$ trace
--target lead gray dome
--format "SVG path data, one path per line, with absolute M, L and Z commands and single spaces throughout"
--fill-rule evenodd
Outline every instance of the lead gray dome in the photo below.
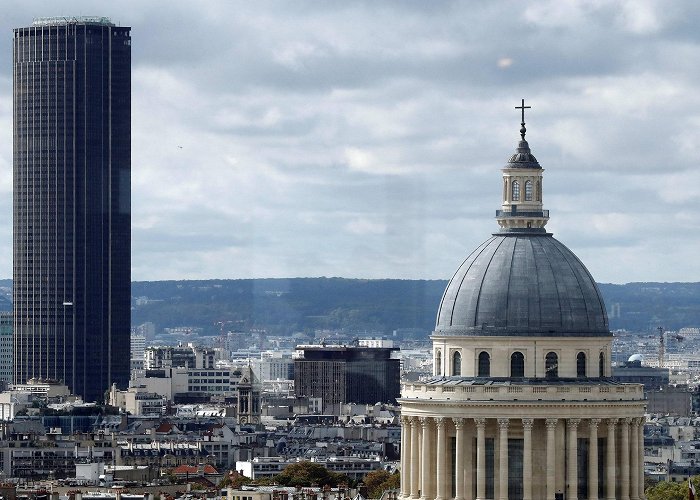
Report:
M 564 245 L 547 233 L 498 233 L 478 247 L 462 264 L 448 284 L 439 307 L 435 331 L 436 335 L 541 336 L 610 336 L 606 311 L 602 297 L 594 280 L 581 261 Z

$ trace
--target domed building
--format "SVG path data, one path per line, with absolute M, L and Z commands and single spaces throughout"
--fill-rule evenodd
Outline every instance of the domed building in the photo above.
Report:
M 434 368 L 432 379 L 402 385 L 402 437 L 401 494 L 404 499 L 442 500 L 643 499 L 643 429 L 645 402 L 642 384 L 618 384 L 611 379 L 611 335 L 603 299 L 592 276 L 576 255 L 544 229 L 550 215 L 543 207 L 543 170 L 528 145 L 523 114 L 518 147 L 503 169 L 502 204 L 495 217 L 501 229 L 471 253 L 458 269 L 445 289 L 432 336 Z

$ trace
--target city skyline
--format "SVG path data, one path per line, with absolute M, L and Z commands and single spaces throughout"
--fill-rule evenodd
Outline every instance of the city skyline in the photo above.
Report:
M 7 31 L 44 15 L 100 15 L 133 27 L 133 57 L 133 272 L 133 280 L 321 276 L 449 279 L 461 256 L 499 228 L 493 218 L 500 196 L 492 188 L 516 138 L 521 114 L 513 108 L 526 98 L 528 139 L 547 176 L 545 204 L 552 214 L 548 229 L 585 262 L 600 282 L 698 281 L 700 263 L 695 257 L 697 222 L 690 204 L 700 196 L 695 134 L 700 125 L 695 59 L 700 49 L 700 39 L 692 24 L 700 8 L 690 2 L 669 5 L 658 2 L 502 2 L 478 5 L 464 3 L 294 4 L 209 3 L 206 10 L 185 2 L 172 2 L 167 10 L 150 3 L 122 2 L 101 5 L 75 1 L 60 4 L 9 2 L 3 26 Z M 11 46 L 6 36 L 0 64 L 0 212 L 0 277 L 10 277 L 12 264 L 11 189 Z

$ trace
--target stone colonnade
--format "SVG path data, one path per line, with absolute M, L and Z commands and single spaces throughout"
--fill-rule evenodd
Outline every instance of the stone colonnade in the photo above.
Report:
M 485 500 L 489 499 L 510 500 L 514 498 L 554 500 L 557 493 L 563 493 L 566 500 L 644 500 L 643 451 L 643 418 L 481 418 L 413 416 L 403 415 L 401 421 L 401 497 L 406 500 Z M 517 440 L 517 470 L 509 470 L 509 444 Z M 587 471 L 578 471 L 579 462 L 587 463 Z M 579 487 L 589 492 L 584 498 L 579 498 Z M 516 490 L 509 496 L 509 482 Z M 578 450 L 579 443 L 585 444 L 587 449 Z

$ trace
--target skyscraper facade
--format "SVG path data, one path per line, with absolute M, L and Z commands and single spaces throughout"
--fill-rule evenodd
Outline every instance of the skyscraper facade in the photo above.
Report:
M 131 42 L 130 28 L 115 26 L 107 18 L 38 18 L 31 26 L 14 29 L 13 46 L 14 130 L 13 134 L 14 206 L 14 382 L 21 383 L 33 378 L 61 380 L 88 401 L 100 400 L 113 382 L 122 387 L 128 382 L 130 351 L 130 93 Z

